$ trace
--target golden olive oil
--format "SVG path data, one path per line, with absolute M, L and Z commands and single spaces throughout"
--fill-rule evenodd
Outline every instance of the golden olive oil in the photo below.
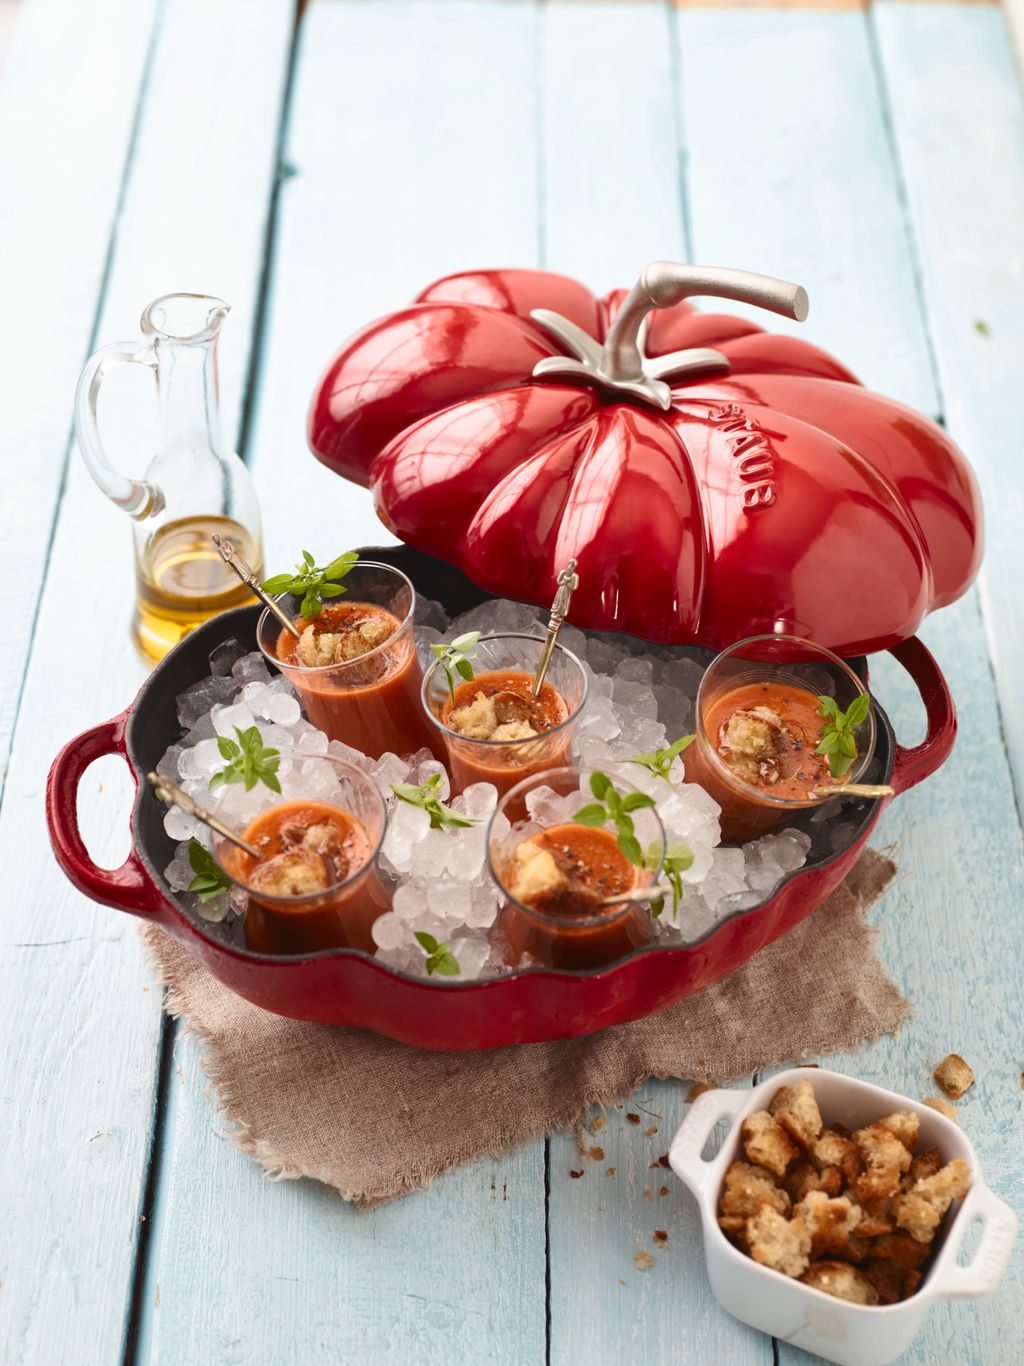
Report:
M 136 554 L 136 638 L 145 655 L 158 661 L 190 631 L 220 612 L 255 601 L 253 595 L 223 560 L 210 538 L 217 532 L 231 541 L 259 578 L 263 576 L 262 547 L 243 526 L 228 518 L 219 516 L 201 516 L 172 521 L 157 530 L 147 546 L 143 558 Z

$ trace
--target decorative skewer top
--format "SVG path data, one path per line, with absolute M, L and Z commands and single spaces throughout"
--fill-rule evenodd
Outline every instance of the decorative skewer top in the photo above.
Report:
M 577 572 L 577 562 L 573 557 L 558 575 L 556 592 L 552 605 L 547 631 L 547 637 L 534 679 L 532 691 L 534 698 L 539 697 L 550 663 L 558 633 L 569 611 L 572 595 L 579 585 L 579 576 Z
M 170 780 L 152 770 L 146 774 L 146 780 L 158 798 L 163 801 L 177 806 L 188 815 L 199 821 L 227 840 L 243 850 L 258 861 L 264 857 L 260 850 L 246 840 L 203 807 L 192 797 Z
M 239 578 L 271 612 L 277 619 L 297 640 L 302 634 L 276 601 L 265 592 L 251 567 L 242 559 L 234 545 L 224 537 L 215 533 L 211 539 L 222 558 L 233 570 Z

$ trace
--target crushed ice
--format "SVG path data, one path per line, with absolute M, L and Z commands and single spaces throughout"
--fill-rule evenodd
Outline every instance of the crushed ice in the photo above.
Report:
M 216 737 L 255 725 L 264 742 L 281 751 L 279 774 L 285 799 L 312 795 L 306 756 L 328 754 L 353 764 L 374 778 L 390 809 L 379 869 L 393 896 L 392 910 L 377 920 L 372 931 L 380 960 L 400 970 L 425 975 L 425 956 L 414 935 L 424 930 L 452 947 L 464 981 L 508 970 L 491 951 L 487 936 L 500 906 L 486 863 L 486 829 L 497 800 L 494 787 L 485 783 L 473 785 L 449 804 L 457 811 L 478 818 L 477 826 L 455 830 L 431 830 L 428 813 L 395 798 L 391 783 L 424 783 L 433 773 L 442 773 L 442 800 L 448 800 L 448 774 L 426 749 L 404 759 L 388 752 L 376 761 L 315 729 L 302 714 L 297 696 L 287 678 L 271 675 L 262 656 L 227 640 L 211 656 L 211 673 L 177 697 L 178 719 L 185 733 L 162 757 L 158 769 L 198 799 L 208 794 L 209 778 L 223 766 Z M 697 652 L 654 646 L 626 637 L 588 637 L 574 627 L 564 626 L 559 641 L 584 661 L 591 693 L 576 733 L 576 760 L 583 768 L 599 768 L 653 795 L 670 845 L 682 841 L 694 851 L 694 862 L 683 876 L 686 887 L 676 920 L 666 914 L 654 922 L 657 942 L 680 945 L 701 939 L 721 918 L 763 902 L 783 877 L 803 866 L 813 845 L 816 854 L 844 846 L 850 831 L 829 821 L 831 803 L 816 810 L 804 830 L 788 829 L 736 848 L 720 846 L 719 805 L 698 785 L 684 781 L 685 754 L 675 762 L 668 783 L 629 759 L 663 747 L 692 730 L 697 689 L 705 667 Z M 416 645 L 424 667 L 432 661 L 429 645 L 462 631 L 533 631 L 545 623 L 540 610 L 505 600 L 489 602 L 449 621 L 439 604 L 421 599 L 417 611 Z M 210 846 L 206 829 L 173 807 L 163 818 L 167 834 L 179 844 L 164 876 L 182 900 L 208 921 L 221 921 L 245 908 L 243 896 L 224 894 L 203 905 L 187 889 L 193 875 L 187 851 L 191 836 Z M 541 787 L 531 795 L 531 814 L 546 823 L 557 819 L 564 799 Z

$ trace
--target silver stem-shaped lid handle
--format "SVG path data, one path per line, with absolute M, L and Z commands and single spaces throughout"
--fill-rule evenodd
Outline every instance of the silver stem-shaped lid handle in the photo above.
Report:
M 640 332 L 645 319 L 652 310 L 670 307 L 692 296 L 709 295 L 756 305 L 798 321 L 806 319 L 809 307 L 807 294 L 802 286 L 776 278 L 736 269 L 688 265 L 666 261 L 654 261 L 647 266 L 619 309 L 605 340 L 600 368 L 612 381 L 635 381 L 643 378 L 643 360 L 639 344 Z

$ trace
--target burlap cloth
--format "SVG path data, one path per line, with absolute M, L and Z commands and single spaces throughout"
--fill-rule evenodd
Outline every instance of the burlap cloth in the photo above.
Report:
M 844 882 L 816 912 L 725 980 L 655 1016 L 571 1041 L 509 1047 L 482 1053 L 440 1054 L 416 1050 L 361 1030 L 296 1022 L 265 1012 L 225 988 L 187 950 L 157 929 L 143 931 L 167 991 L 165 1008 L 199 1036 L 206 1048 L 205 1067 L 223 1115 L 234 1125 L 232 1140 L 278 1178 L 317 1178 L 365 1209 L 425 1185 L 445 1169 L 579 1122 L 591 1106 L 628 1094 L 650 1076 L 726 1082 L 778 1063 L 847 1049 L 896 1028 L 910 1007 L 874 952 L 877 932 L 864 917 L 895 874 L 895 865 L 880 854 L 867 850 Z

